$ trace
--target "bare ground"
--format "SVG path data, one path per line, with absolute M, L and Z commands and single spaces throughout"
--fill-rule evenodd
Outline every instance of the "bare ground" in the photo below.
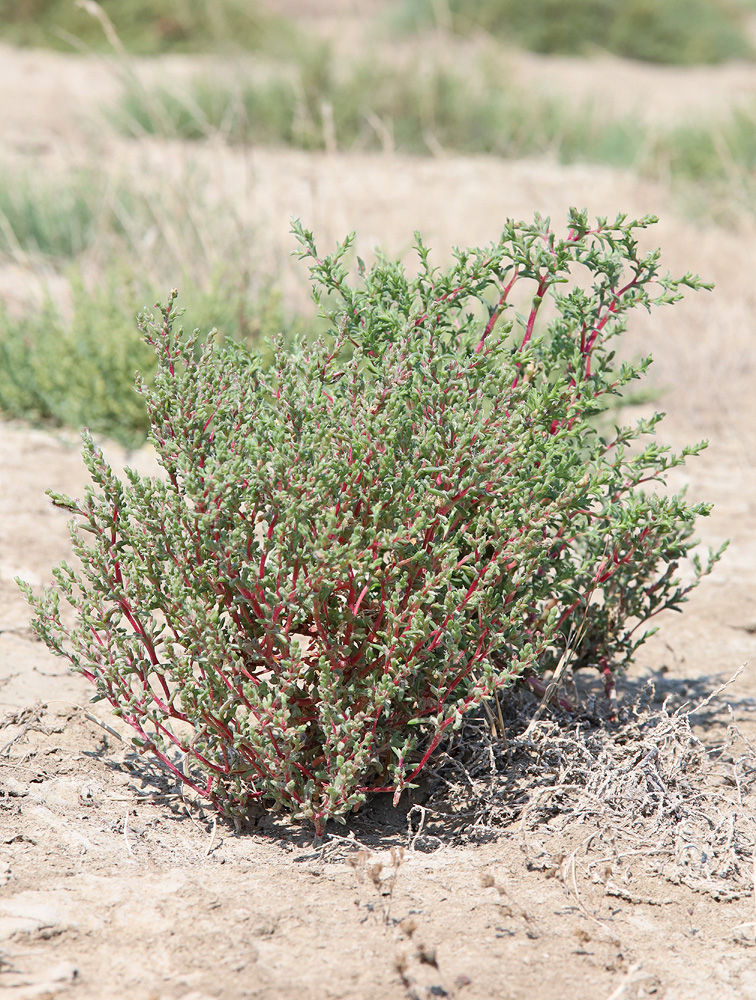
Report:
M 490 839 L 441 821 L 426 838 L 408 832 L 407 810 L 377 802 L 350 827 L 355 843 L 332 839 L 315 851 L 309 833 L 272 816 L 239 833 L 201 810 L 86 714 L 90 710 L 107 722 L 107 711 L 88 705 L 91 689 L 32 639 L 14 575 L 40 586 L 68 549 L 65 519 L 43 496 L 48 487 L 78 495 L 86 484 L 75 438 L 6 423 L 0 445 L 0 977 L 10 998 L 152 998 L 395 998 L 441 996 L 541 1000 L 633 1000 L 650 996 L 674 1000 L 756 997 L 753 885 L 733 880 L 731 893 L 687 885 L 653 872 L 643 857 L 619 865 L 610 850 L 589 855 L 581 847 L 601 823 L 556 833 L 546 825 L 525 839 L 517 822 Z M 695 269 L 718 286 L 633 327 L 628 349 L 655 354 L 654 379 L 669 415 L 660 435 L 676 445 L 707 435 L 712 447 L 675 480 L 717 506 L 700 531 L 707 545 L 731 538 L 729 554 L 680 615 L 665 620 L 629 680 L 651 675 L 662 692 L 696 701 L 756 654 L 756 420 L 753 262 L 756 232 L 747 222 L 736 234 L 680 217 L 668 191 L 609 169 L 448 157 L 424 161 L 395 156 L 307 155 L 290 151 L 254 150 L 243 155 L 212 145 L 193 150 L 158 142 L 127 143 L 93 128 L 87 113 L 108 92 L 108 69 L 101 61 L 1 49 L 0 140 L 5 155 L 42 170 L 87 157 L 143 173 L 181 171 L 199 162 L 226 196 L 237 191 L 239 210 L 250 214 L 290 296 L 302 294 L 288 262 L 290 217 L 299 214 L 326 246 L 356 228 L 363 251 L 377 245 L 403 253 L 419 228 L 441 259 L 451 245 L 495 239 L 504 218 L 546 213 L 559 220 L 572 203 L 599 214 L 657 212 L 663 219 L 654 234 L 671 271 Z M 722 739 L 729 701 L 746 736 L 755 732 L 756 676 L 749 667 L 693 724 L 703 741 Z M 734 75 L 739 87 L 755 87 L 756 71 L 744 67 L 706 76 L 706 89 L 728 102 Z M 4 298 L 23 298 L 38 278 L 17 262 L 0 275 Z M 617 77 L 616 99 L 626 98 L 628 75 L 656 93 L 659 70 L 624 67 Z M 149 453 L 127 456 L 106 442 L 114 461 L 153 467 Z M 681 106 L 701 76 L 675 76 Z M 593 88 L 609 89 L 600 63 Z M 390 848 L 406 851 L 395 873 Z M 589 71 L 576 63 L 569 72 L 582 80 Z

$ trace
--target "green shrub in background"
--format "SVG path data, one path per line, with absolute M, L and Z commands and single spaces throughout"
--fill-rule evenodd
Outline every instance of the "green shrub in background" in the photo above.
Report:
M 269 50 L 271 46 L 286 46 L 295 40 L 296 28 L 282 18 L 274 16 L 253 0 L 110 0 L 100 0 L 98 5 L 115 30 L 126 50 L 135 54 L 151 55 L 166 52 L 203 52 L 228 49 Z M 73 0 L 0 0 L 0 37 L 12 43 L 66 50 L 83 47 L 89 50 L 109 52 L 113 49 L 97 17 Z
M 650 62 L 682 65 L 720 63 L 728 60 L 753 58 L 753 49 L 744 31 L 742 12 L 736 5 L 718 0 L 633 0 L 626 2 L 615 3 L 616 11 L 612 19 L 606 47 L 618 55 Z
M 133 389 L 135 370 L 142 370 L 148 378 L 155 368 L 154 356 L 135 333 L 133 319 L 135 312 L 133 282 L 124 283 L 122 275 L 111 274 L 101 287 L 90 294 L 80 277 L 73 278 L 73 317 L 67 321 L 49 299 L 38 309 L 29 309 L 21 319 L 0 315 L 0 408 L 6 414 L 34 421 L 49 421 L 74 428 L 90 427 L 94 432 L 108 434 L 130 447 L 144 442 L 148 426 L 143 404 Z
M 693 522 L 710 508 L 647 487 L 704 445 L 673 455 L 652 438 L 660 416 L 600 435 L 596 419 L 649 364 L 614 366 L 611 345 L 633 308 L 673 302 L 698 279 L 661 277 L 658 253 L 639 256 L 635 234 L 654 220 L 589 223 L 584 213 L 572 212 L 563 237 L 540 217 L 531 225 L 508 223 L 498 245 L 457 251 L 451 268 L 435 269 L 420 242 L 418 276 L 409 279 L 400 264 L 382 258 L 354 282 L 344 264 L 349 241 L 330 256 L 319 256 L 310 233 L 296 229 L 330 333 L 290 350 L 279 339 L 273 366 L 238 345 L 198 344 L 175 330 L 174 295 L 158 319 L 143 317 L 142 332 L 158 358 L 154 386 L 141 385 L 163 478 L 116 477 L 89 436 L 83 454 L 93 481 L 82 500 L 53 494 L 54 502 L 74 514 L 71 531 L 80 572 L 62 564 L 55 572 L 56 586 L 37 598 L 25 584 L 37 634 L 86 678 L 136 732 L 135 743 L 227 814 L 243 815 L 252 801 L 287 808 L 322 832 L 327 820 L 343 818 L 375 791 L 402 792 L 468 712 L 528 674 L 540 675 L 567 655 L 612 677 L 644 640 L 646 623 L 664 608 L 677 608 L 720 553 L 679 581 L 677 566 L 691 554 Z M 548 295 L 556 315 L 546 326 L 538 318 Z M 520 316 L 510 304 L 526 293 L 530 304 Z M 72 605 L 78 620 L 71 628 L 60 601 Z
M 306 56 L 253 73 L 195 78 L 181 84 L 146 87 L 132 76 L 119 103 L 106 111 L 114 125 L 129 136 L 151 135 L 198 140 L 219 136 L 229 143 L 290 145 L 309 150 L 362 150 L 389 149 L 412 154 L 448 152 L 495 155 L 512 158 L 548 155 L 563 163 L 594 162 L 635 169 L 650 177 L 696 183 L 697 215 L 701 215 L 701 194 L 709 208 L 718 211 L 725 180 L 742 193 L 737 206 L 752 211 L 754 202 L 751 178 L 756 160 L 756 110 L 744 106 L 721 115 L 669 125 L 650 125 L 637 117 L 600 114 L 587 102 L 579 107 L 554 97 L 515 89 L 508 84 L 500 62 L 489 54 L 476 60 L 474 71 L 461 73 L 431 57 L 403 64 L 390 63 L 378 57 L 338 60 L 327 45 L 311 46 Z
M 0 412 L 35 422 L 42 421 L 107 435 L 131 448 L 145 443 L 149 424 L 144 404 L 133 388 L 136 371 L 149 383 L 158 365 L 153 351 L 144 343 L 133 321 L 141 303 L 154 300 L 155 294 L 123 269 L 111 269 L 93 290 L 87 287 L 79 273 L 72 272 L 72 317 L 65 317 L 49 299 L 38 308 L 28 308 L 21 317 L 12 317 L 0 310 Z M 234 340 L 253 348 L 260 346 L 261 358 L 271 361 L 272 355 L 262 342 L 283 330 L 287 342 L 304 329 L 303 322 L 285 318 L 279 296 L 271 289 L 252 298 L 246 287 L 219 273 L 202 292 L 187 282 L 187 322 L 205 330 L 216 327 L 220 340 Z
M 583 55 L 598 47 L 629 58 L 673 64 L 717 63 L 732 59 L 753 58 L 753 50 L 743 29 L 743 6 L 723 0 L 551 0 L 450 0 L 405 0 L 398 8 L 395 22 L 406 28 L 419 28 L 439 20 L 461 33 L 481 28 L 508 42 L 542 53 Z

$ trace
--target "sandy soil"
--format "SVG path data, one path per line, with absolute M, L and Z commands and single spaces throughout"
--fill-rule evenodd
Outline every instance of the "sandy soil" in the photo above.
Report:
M 737 928 L 753 919 L 753 898 L 721 899 L 636 872 L 616 872 L 620 893 L 581 870 L 579 887 L 527 864 L 516 827 L 482 843 L 452 835 L 420 839 L 410 851 L 405 812 L 378 802 L 353 824 L 352 834 L 385 864 L 381 890 L 372 884 L 348 843 L 324 856 L 313 849 L 310 835 L 270 816 L 241 834 L 198 809 L 85 713 L 109 719 L 102 706 L 89 706 L 90 688 L 32 639 L 14 575 L 41 586 L 69 550 L 64 516 L 43 496 L 48 487 L 78 495 L 86 482 L 74 437 L 6 423 L 0 443 L 0 984 L 16 1000 L 47 997 L 211 1000 L 454 996 L 478 1000 L 633 1000 L 650 996 L 672 1000 L 756 997 L 753 939 Z M 102 61 L 0 49 L 0 147 L 6 158 L 25 160 L 34 170 L 89 155 L 149 172 L 205 164 L 224 194 L 246 191 L 238 210 L 251 214 L 291 296 L 301 287 L 290 275 L 288 221 L 299 214 L 325 245 L 357 228 L 361 247 L 405 251 L 418 227 L 441 259 L 451 245 L 492 239 L 506 216 L 528 217 L 535 209 L 561 219 L 571 203 L 601 214 L 655 212 L 663 217 L 654 235 L 672 271 L 693 269 L 716 281 L 717 289 L 638 323 L 629 334 L 628 351 L 651 350 L 656 359 L 654 379 L 669 415 L 663 435 L 674 445 L 707 435 L 712 447 L 675 480 L 717 506 L 700 531 L 706 544 L 732 539 L 726 558 L 680 616 L 670 617 L 642 653 L 634 676 L 652 675 L 678 692 L 706 690 L 756 656 L 756 417 L 753 265 L 756 231 L 746 226 L 736 235 L 680 217 L 668 192 L 608 169 L 462 159 L 413 160 L 396 156 L 311 156 L 289 151 L 230 152 L 214 145 L 192 150 L 157 142 L 130 144 L 94 129 L 87 114 L 114 84 Z M 704 77 L 706 89 L 756 86 L 756 70 L 743 68 L 675 76 L 681 106 Z M 755 732 L 756 672 L 746 669 L 726 695 L 747 732 Z M 9 302 L 31 277 L 17 264 L 2 269 L 0 287 Z M 659 70 L 622 66 L 619 91 L 631 76 L 655 93 Z M 150 454 L 127 455 L 106 441 L 108 455 L 152 471 Z M 391 894 L 389 849 L 406 848 Z M 590 66 L 570 64 L 575 78 L 588 79 Z M 601 87 L 606 75 L 599 64 L 591 87 Z

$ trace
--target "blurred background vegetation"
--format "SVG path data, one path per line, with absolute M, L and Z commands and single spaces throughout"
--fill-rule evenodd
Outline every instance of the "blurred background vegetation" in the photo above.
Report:
M 539 53 L 585 56 L 599 48 L 623 57 L 658 63 L 682 65 L 718 63 L 733 59 L 753 58 L 753 47 L 742 30 L 749 5 L 731 0 L 560 0 L 426 0 L 403 0 L 395 15 L 397 26 L 409 31 L 422 29 L 430 24 L 442 25 L 462 35 L 481 29 L 502 40 Z
M 507 69 L 513 49 L 585 59 L 607 52 L 623 58 L 680 66 L 755 59 L 750 29 L 756 10 L 753 0 L 386 0 L 359 45 L 280 12 L 283 8 L 244 0 L 81 0 L 0 0 L 0 39 L 6 43 L 109 59 L 121 80 L 121 97 L 102 102 L 98 124 L 131 142 L 213 143 L 236 147 L 287 146 L 309 151 L 384 151 L 423 156 L 450 153 L 602 163 L 673 183 L 701 213 L 703 204 L 720 213 L 728 199 L 752 210 L 756 147 L 756 109 L 743 105 L 715 116 L 660 126 L 640 117 L 604 114 L 592 103 L 516 85 Z M 10 416 L 94 429 L 134 446 L 144 440 L 147 425 L 132 383 L 136 368 L 149 380 L 153 364 L 136 331 L 135 313 L 180 283 L 187 325 L 260 346 L 269 334 L 312 335 L 316 321 L 286 309 L 273 276 L 260 269 L 254 231 L 228 199 L 209 194 L 209 178 L 174 180 L 71 167 L 42 175 L 20 162 L 0 164 L 0 261 L 41 275 L 44 293 L 15 311 L 0 306 L 0 409 Z M 150 73 L 157 56 L 191 60 L 176 74 L 169 63 Z M 60 280 L 69 291 L 61 300 Z
M 99 0 L 99 8 L 114 30 L 125 49 L 134 55 L 154 55 L 173 52 L 200 53 L 241 47 L 254 51 L 289 42 L 292 26 L 287 20 L 264 9 L 253 0 Z M 49 47 L 65 51 L 75 49 L 99 52 L 111 51 L 112 43 L 94 9 L 70 0 L 0 0 L 0 36 L 12 44 Z
M 481 29 L 506 42 L 541 53 L 583 55 L 598 47 L 624 57 L 673 64 L 714 63 L 753 56 L 753 49 L 743 32 L 743 19 L 752 6 L 751 0 L 520 0 L 399 0 L 387 8 L 389 21 L 397 31 L 416 31 L 439 25 L 462 35 Z M 172 52 L 197 53 L 242 48 L 253 51 L 287 48 L 297 40 L 293 22 L 252 0 L 100 0 L 99 5 L 127 51 L 141 56 Z M 111 44 L 85 2 L 78 5 L 71 0 L 0 0 L 0 35 L 13 44 L 107 51 Z

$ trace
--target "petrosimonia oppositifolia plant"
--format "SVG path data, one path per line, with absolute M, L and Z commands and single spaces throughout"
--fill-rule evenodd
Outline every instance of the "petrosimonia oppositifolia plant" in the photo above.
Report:
M 79 566 L 55 569 L 56 586 L 38 598 L 25 588 L 35 612 L 34 628 L 136 731 L 135 742 L 227 814 L 242 814 L 253 799 L 311 820 L 318 832 L 378 791 L 401 792 L 468 712 L 520 678 L 553 669 L 569 641 L 577 665 L 593 665 L 609 674 L 628 662 L 647 634 L 643 624 L 664 608 L 676 608 L 720 554 L 693 563 L 684 585 L 675 574 L 690 552 L 693 521 L 710 508 L 645 488 L 704 445 L 674 455 L 649 438 L 660 416 L 602 434 L 601 413 L 650 362 L 616 366 L 609 346 L 633 308 L 673 302 L 699 279 L 660 277 L 658 253 L 640 255 L 634 234 L 656 220 L 590 222 L 574 210 L 563 238 L 540 216 L 532 224 L 508 223 L 497 245 L 456 251 L 449 270 L 434 269 L 418 238 L 419 273 L 410 279 L 399 264 L 381 258 L 351 281 L 346 263 L 351 239 L 321 259 L 309 232 L 294 227 L 330 332 L 316 343 L 277 347 L 273 367 L 239 345 L 214 346 L 176 332 L 175 291 L 160 317 L 141 316 L 141 329 L 160 364 L 153 388 L 141 385 L 164 478 L 116 477 L 91 438 L 84 436 L 84 458 L 93 481 L 82 500 L 50 493 L 74 517 L 71 532 Z M 75 625 L 61 610 L 61 598 L 75 609 Z

